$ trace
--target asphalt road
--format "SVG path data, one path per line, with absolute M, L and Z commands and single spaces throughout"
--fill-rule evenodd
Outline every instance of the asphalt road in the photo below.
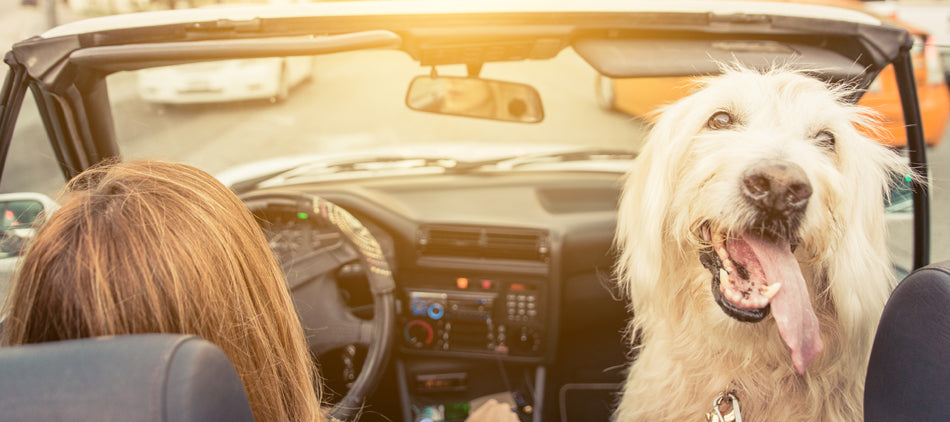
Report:
M 927 158 L 930 171 L 930 180 L 931 188 L 930 205 L 931 229 L 930 262 L 936 262 L 950 259 L 950 202 L 950 138 L 950 130 L 939 145 L 927 150 Z M 889 249 L 893 256 L 893 260 L 899 265 L 906 268 L 910 268 L 912 264 L 912 222 L 910 214 L 895 217 L 891 216 L 889 223 Z
M 934 148 L 928 150 L 928 165 L 931 170 L 931 183 L 932 187 L 931 196 L 931 251 L 930 262 L 936 262 L 950 259 L 950 138 L 946 133 L 941 144 Z

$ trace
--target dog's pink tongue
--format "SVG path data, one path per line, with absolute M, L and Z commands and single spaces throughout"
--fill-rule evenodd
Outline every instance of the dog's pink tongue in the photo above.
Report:
M 781 283 L 781 288 L 770 302 L 771 310 L 779 329 L 780 335 L 790 350 L 793 364 L 798 374 L 804 374 L 806 366 L 822 351 L 823 347 L 819 332 L 818 321 L 809 299 L 807 287 L 798 263 L 791 251 L 789 243 L 783 240 L 773 241 L 752 235 L 743 234 L 740 239 L 735 239 L 731 242 L 745 242 L 751 249 L 754 255 L 754 261 L 758 261 L 767 285 Z M 748 267 L 752 262 L 744 262 Z

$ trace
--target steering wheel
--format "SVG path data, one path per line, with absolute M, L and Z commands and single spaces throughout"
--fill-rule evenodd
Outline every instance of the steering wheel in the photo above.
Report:
M 368 395 L 372 394 L 384 373 L 392 347 L 395 316 L 394 295 L 395 284 L 391 270 L 377 240 L 361 222 L 344 209 L 318 196 L 295 192 L 262 192 L 242 196 L 242 200 L 255 216 L 267 212 L 291 213 L 295 218 L 311 220 L 309 224 L 334 230 L 341 234 L 342 242 L 310 251 L 281 264 L 286 280 L 312 352 L 317 355 L 353 344 L 367 347 L 367 355 L 359 374 L 346 394 L 331 410 L 329 415 L 344 421 L 359 409 Z M 364 320 L 355 316 L 343 301 L 336 280 L 336 271 L 344 265 L 355 261 L 359 262 L 367 277 L 373 300 L 374 315 L 372 320 Z

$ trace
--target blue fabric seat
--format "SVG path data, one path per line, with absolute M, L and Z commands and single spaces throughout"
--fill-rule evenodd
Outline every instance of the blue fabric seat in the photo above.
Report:
M 180 422 L 216 421 L 253 421 L 253 415 L 242 383 L 232 364 L 220 348 L 196 336 L 156 334 L 146 334 L 85 339 L 0 348 L 0 420 L 13 422 L 42 421 L 157 421 Z
M 950 260 L 916 270 L 905 278 L 892 293 L 884 310 L 873 345 L 866 380 L 864 408 L 866 422 L 888 421 L 950 421 Z

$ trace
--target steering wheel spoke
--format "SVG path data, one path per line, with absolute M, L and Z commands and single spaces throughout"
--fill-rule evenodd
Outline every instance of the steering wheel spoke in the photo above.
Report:
M 333 273 L 344 265 L 360 258 L 357 250 L 344 241 L 334 245 L 315 250 L 282 265 L 282 270 L 285 275 L 289 289 L 293 292 L 307 282 L 323 277 L 332 277 Z
M 353 316 L 354 320 L 348 321 L 338 321 L 319 327 L 306 327 L 305 330 L 311 349 L 314 353 L 321 354 L 325 353 L 331 350 L 342 348 L 348 345 L 369 346 L 372 341 L 374 326 L 373 321 L 362 320 Z

